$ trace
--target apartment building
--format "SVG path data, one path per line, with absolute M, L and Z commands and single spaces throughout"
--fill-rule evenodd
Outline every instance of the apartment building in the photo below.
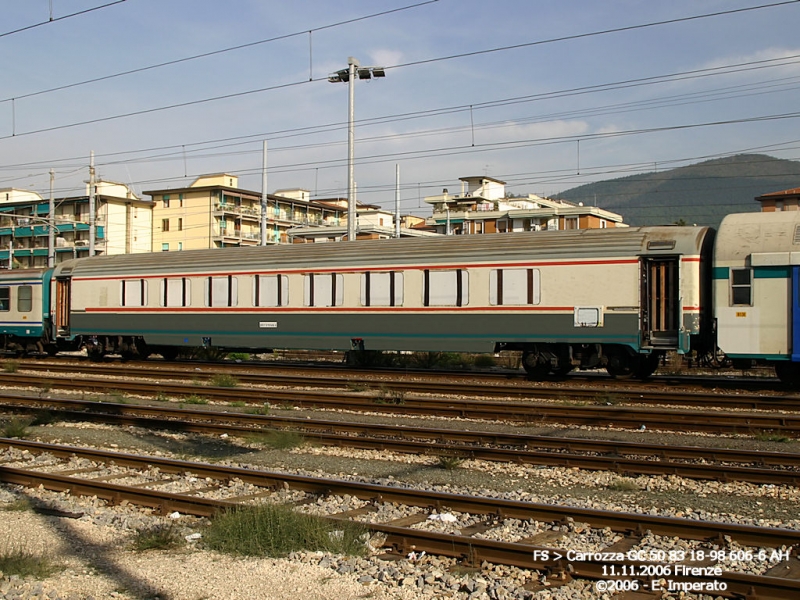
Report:
M 531 194 L 525 197 L 508 197 L 505 191 L 506 182 L 486 176 L 460 178 L 462 192 L 451 195 L 446 188 L 440 195 L 425 197 L 424 201 L 432 205 L 432 216 L 426 219 L 426 225 L 434 228 L 436 232 L 447 235 L 501 233 L 508 232 L 621 227 L 626 227 L 621 215 L 596 207 L 590 207 L 565 201 L 546 198 Z

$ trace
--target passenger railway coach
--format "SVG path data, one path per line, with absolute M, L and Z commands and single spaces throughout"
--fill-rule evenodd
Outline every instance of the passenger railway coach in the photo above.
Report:
M 784 380 L 795 381 L 800 354 L 798 272 L 800 261 L 800 212 L 734 214 L 723 221 L 718 232 L 706 227 L 642 227 L 412 239 L 359 241 L 350 243 L 255 247 L 95 257 L 70 261 L 38 273 L 43 299 L 40 306 L 43 338 L 57 341 L 59 349 L 84 345 L 94 358 L 111 352 L 131 356 L 157 353 L 172 359 L 182 348 L 202 346 L 231 350 L 304 349 L 490 352 L 521 350 L 525 369 L 534 377 L 580 368 L 605 367 L 613 376 L 648 376 L 666 351 L 716 353 L 717 346 L 736 361 L 770 361 Z M 0 302 L 7 287 L 11 304 L 21 272 L 11 271 L 0 284 Z M 16 313 L 7 327 L 17 327 Z
M 420 240 L 380 240 L 338 244 L 259 247 L 100 257 L 66 263 L 55 269 L 56 286 L 69 287 L 68 321 L 59 323 L 59 336 L 82 336 L 93 355 L 110 352 L 175 354 L 182 346 L 212 346 L 233 349 L 296 348 L 354 350 L 391 350 L 493 352 L 504 349 L 524 351 L 526 369 L 537 375 L 605 364 L 613 374 L 650 374 L 663 350 L 690 351 L 692 337 L 702 333 L 701 271 L 710 256 L 711 231 L 706 228 L 655 227 L 452 237 Z

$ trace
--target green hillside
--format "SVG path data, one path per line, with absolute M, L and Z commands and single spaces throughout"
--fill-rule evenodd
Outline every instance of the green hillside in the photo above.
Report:
M 745 154 L 719 159 L 711 160 L 680 168 L 637 175 L 584 185 L 559 193 L 556 197 L 590 206 L 596 206 L 622 214 L 625 223 L 633 226 L 669 224 L 682 220 L 688 224 L 717 226 L 724 215 L 736 212 L 756 212 L 761 208 L 755 197 L 771 192 L 800 187 L 800 162 L 776 158 L 758 154 Z

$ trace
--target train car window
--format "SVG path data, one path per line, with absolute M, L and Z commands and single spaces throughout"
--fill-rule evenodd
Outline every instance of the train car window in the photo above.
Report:
M 361 275 L 361 302 L 362 306 L 403 306 L 403 272 L 366 272 Z
M 468 272 L 464 270 L 424 270 L 423 301 L 423 306 L 463 306 L 468 304 L 469 298 Z
M 253 296 L 253 306 L 272 307 L 288 306 L 288 277 L 285 275 L 257 275 L 254 277 Z
M 18 286 L 17 293 L 17 312 L 32 312 L 32 286 L 28 285 Z
M 227 276 L 209 277 L 205 280 L 205 306 L 210 307 L 232 307 L 238 305 L 238 279 L 230 275 Z
M 540 303 L 540 273 L 538 269 L 495 269 L 490 272 L 490 305 L 535 305 Z
M 185 307 L 191 305 L 190 283 L 187 278 L 164 278 L 161 283 L 160 305 L 166 307 Z
M 324 274 L 306 274 L 304 282 L 304 302 L 306 306 L 339 306 L 343 304 L 344 279 L 342 274 L 326 273 Z
M 120 282 L 121 286 L 120 298 L 121 302 L 121 306 L 146 306 L 147 290 L 147 280 L 143 279 L 133 279 L 131 280 L 123 280 Z
M 0 288 L 0 311 L 5 312 L 10 311 L 10 287 L 4 286 Z
M 731 305 L 736 306 L 752 306 L 752 269 L 746 268 L 744 269 L 731 269 L 731 275 L 730 279 L 731 285 Z

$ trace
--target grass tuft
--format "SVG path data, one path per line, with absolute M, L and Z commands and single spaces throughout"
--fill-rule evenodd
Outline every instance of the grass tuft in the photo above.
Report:
M 208 529 L 203 535 L 206 546 L 217 551 L 235 555 L 252 556 L 284 557 L 295 551 L 323 551 L 347 555 L 365 555 L 367 548 L 364 540 L 369 536 L 364 524 L 351 521 L 336 522 L 294 511 L 290 506 L 269 504 L 256 506 L 240 507 L 220 514 L 214 518 Z
M 27 498 L 23 497 L 14 500 L 11 502 L 1 505 L 0 504 L 0 509 L 7 511 L 29 511 L 34 509 L 34 505 L 32 501 Z
M 208 385 L 214 387 L 233 388 L 237 387 L 239 383 L 236 378 L 229 374 L 221 373 L 216 374 L 209 380 Z
M 182 544 L 183 540 L 181 534 L 175 526 L 170 522 L 165 524 L 157 524 L 153 526 L 137 530 L 134 536 L 132 543 L 133 549 L 137 551 L 158 550 L 163 550 L 175 548 Z
M 200 396 L 194 394 L 184 399 L 184 404 L 197 405 L 206 405 L 210 402 L 208 400 Z
M 606 488 L 613 491 L 628 492 L 640 491 L 641 487 L 634 481 L 629 479 L 623 478 L 617 478 L 607 484 Z
M 460 467 L 463 462 L 463 458 L 453 455 L 441 455 L 438 457 L 437 466 L 440 468 L 447 470 L 454 470 Z
M 284 450 L 296 448 L 302 446 L 305 442 L 305 438 L 298 432 L 286 430 L 276 430 L 263 433 L 250 435 L 248 438 L 251 442 L 263 445 L 276 450 Z
M 15 549 L 13 548 L 0 551 L 0 570 L 5 576 L 16 575 L 23 578 L 28 577 L 32 577 L 38 579 L 44 579 L 62 568 L 54 563 L 50 558 L 27 549 Z
M 3 363 L 3 371 L 6 373 L 14 373 L 18 372 L 19 368 L 19 363 L 16 361 L 7 361 Z
M 28 429 L 33 422 L 33 418 L 25 418 L 15 417 L 3 424 L 0 431 L 4 437 L 11 438 L 25 438 L 28 434 Z

